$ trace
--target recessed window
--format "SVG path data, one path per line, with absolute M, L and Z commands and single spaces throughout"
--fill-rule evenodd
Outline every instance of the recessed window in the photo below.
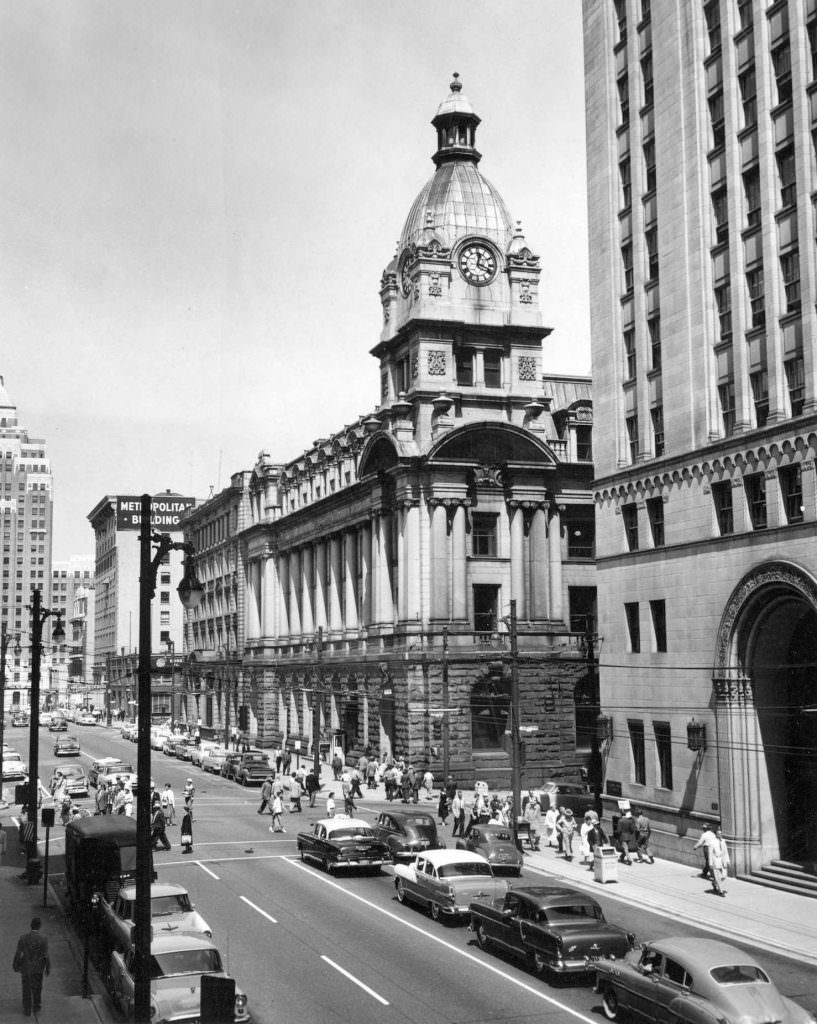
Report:
M 563 518 L 564 525 L 567 536 L 567 553 L 569 558 L 593 558 L 595 554 L 595 521 L 592 508 L 574 507 L 567 510 Z
M 778 475 L 783 506 L 786 522 L 790 524 L 802 522 L 804 513 L 801 468 L 799 464 L 780 468 Z
M 710 54 L 714 53 L 720 49 L 721 43 L 720 0 L 710 0 L 704 7 L 704 13 L 709 44 Z
M 746 209 L 746 223 L 748 227 L 758 226 L 761 221 L 761 195 L 759 169 L 755 167 L 743 174 L 743 179 Z
M 650 410 L 653 433 L 654 451 L 655 456 L 659 457 L 663 455 L 665 450 L 664 437 L 663 406 L 655 406 Z
M 626 622 L 628 631 L 629 649 L 632 653 L 640 653 L 640 625 L 639 604 L 636 602 L 629 602 L 624 604 Z
M 664 517 L 664 502 L 663 497 L 650 498 L 646 502 L 653 546 L 660 547 L 665 544 Z
M 655 647 L 655 651 L 663 653 L 667 651 L 666 614 L 666 605 L 664 599 L 650 601 L 650 609 Z
M 652 55 L 648 54 L 641 62 L 644 102 L 645 107 L 653 104 L 654 92 Z
M 589 426 L 577 426 L 576 431 L 577 460 L 582 461 L 592 461 L 593 456 L 592 439 L 592 428 Z
M 792 417 L 802 415 L 804 404 L 804 390 L 805 386 L 804 373 L 804 364 L 802 354 L 785 361 L 784 366 L 789 394 L 791 413 Z
M 718 313 L 720 340 L 725 341 L 731 338 L 732 331 L 731 310 L 731 289 L 729 280 L 727 279 L 716 286 L 714 290 L 716 307 Z
M 474 513 L 472 519 L 472 552 L 474 557 L 496 557 L 498 552 L 497 536 L 498 532 L 498 515 L 489 513 Z
M 647 322 L 651 353 L 651 369 L 657 371 L 661 369 L 662 363 L 660 315 L 656 314 L 650 318 Z
M 639 452 L 638 435 L 638 419 L 637 415 L 632 415 L 625 418 L 625 424 L 631 464 L 637 461 Z
M 725 243 L 728 239 L 729 234 L 728 215 L 728 193 L 725 186 L 712 193 L 711 198 L 716 231 L 716 241 L 720 244 Z
M 645 171 L 645 191 L 648 193 L 655 191 L 656 187 L 656 172 L 655 149 L 655 143 L 653 139 L 649 139 L 643 143 L 643 151 Z
M 768 418 L 769 405 L 768 382 L 768 374 L 765 369 L 761 369 L 750 374 L 750 383 L 752 391 L 755 411 L 756 427 L 764 427 Z
M 623 338 L 626 369 L 626 380 L 631 380 L 635 378 L 637 365 L 636 357 L 635 336 L 635 332 L 633 328 L 629 328 L 624 331 Z
M 628 720 L 628 728 L 630 739 L 632 759 L 633 781 L 641 786 L 646 784 L 644 728 L 643 721 L 639 720 Z
M 484 377 L 485 387 L 498 388 L 502 386 L 502 378 L 501 374 L 502 356 L 500 351 L 496 350 L 486 350 L 483 355 Z
M 619 163 L 619 167 L 621 191 L 621 203 L 622 209 L 629 209 L 631 205 L 631 179 L 630 162 L 628 158 Z
M 662 789 L 673 789 L 672 766 L 672 748 L 670 724 L 666 722 L 654 722 L 654 730 L 659 776 L 659 784 Z
M 753 66 L 739 75 L 739 86 L 744 118 L 744 128 L 749 128 L 755 126 L 757 122 L 756 79 L 756 74 Z
M 781 207 L 786 208 L 796 206 L 796 167 L 793 147 L 788 147 L 776 154 L 781 200 Z
M 657 228 L 654 227 L 649 229 L 645 233 L 645 240 L 647 255 L 647 278 L 649 282 L 657 281 L 659 276 L 659 269 L 658 246 Z
M 734 381 L 730 378 L 718 385 L 718 393 L 721 410 L 721 415 L 724 435 L 729 436 L 734 432 L 735 426 L 735 396 Z
M 474 374 L 473 366 L 474 360 L 473 355 L 473 351 L 469 349 L 458 349 L 455 354 L 456 372 L 457 384 L 460 386 L 473 386 Z
M 708 102 L 712 135 L 711 138 L 711 148 L 716 149 L 722 147 L 725 141 L 724 110 L 724 102 L 722 90 L 709 97 Z
M 732 481 L 726 480 L 711 484 L 711 491 L 720 535 L 731 535 L 734 531 L 734 524 L 732 494 Z
M 621 509 L 627 547 L 628 551 L 635 551 L 639 549 L 638 523 L 637 507 L 635 503 L 624 504 Z
M 632 243 L 627 243 L 621 246 L 621 252 L 624 292 L 627 293 L 633 290 L 634 279 L 633 278 L 633 264 Z
M 800 272 L 799 250 L 795 249 L 780 255 L 780 263 L 783 280 L 786 303 L 786 311 L 790 313 L 799 311 L 801 307 Z
M 499 587 L 491 585 L 473 585 L 474 628 L 477 633 L 484 634 L 492 634 L 496 627 L 497 617 L 498 593 Z
M 628 76 L 625 74 L 617 79 L 617 85 L 619 97 L 621 125 L 626 125 L 629 121 L 629 89 Z
M 749 515 L 752 526 L 755 530 L 765 529 L 767 525 L 767 510 L 765 480 L 763 471 L 744 475 L 743 480 Z
M 784 43 L 772 50 L 772 61 L 777 89 L 777 100 L 778 104 L 790 101 L 792 97 L 791 54 L 789 41 L 787 39 Z

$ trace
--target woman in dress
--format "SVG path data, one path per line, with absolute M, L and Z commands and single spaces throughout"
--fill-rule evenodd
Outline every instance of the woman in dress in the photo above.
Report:
M 193 823 L 192 814 L 192 800 L 185 799 L 184 808 L 184 814 L 182 819 L 180 840 L 183 854 L 188 854 L 192 853 L 193 847 L 193 831 L 192 827 Z

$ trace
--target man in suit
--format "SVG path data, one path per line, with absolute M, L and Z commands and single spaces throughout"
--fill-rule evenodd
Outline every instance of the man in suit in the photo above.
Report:
M 39 1012 L 42 1006 L 42 992 L 43 976 L 50 973 L 50 961 L 48 951 L 48 940 L 40 933 L 41 923 L 39 916 L 31 919 L 30 932 L 19 938 L 14 960 L 14 970 L 21 974 L 22 986 L 23 1012 L 24 1016 L 31 1016 L 32 1011 Z

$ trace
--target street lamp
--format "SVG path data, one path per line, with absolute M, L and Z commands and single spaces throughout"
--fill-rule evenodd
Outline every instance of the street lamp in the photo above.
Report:
M 19 634 L 7 634 L 7 625 L 3 621 L 0 636 L 0 809 L 9 806 L 3 798 L 2 786 L 3 768 L 3 751 L 5 720 L 5 696 L 6 674 L 6 659 L 8 647 L 13 638 L 15 642 L 14 653 L 19 656 L 21 649 L 19 641 Z
M 31 676 L 30 702 L 31 706 L 29 759 L 28 811 L 27 822 L 30 826 L 26 833 L 28 841 L 27 860 L 35 859 L 37 855 L 37 815 L 39 778 L 39 714 L 42 632 L 45 621 L 52 615 L 56 619 L 52 637 L 58 644 L 66 637 L 62 622 L 63 611 L 59 609 L 42 608 L 41 603 L 42 597 L 40 589 L 35 589 L 32 595 L 32 603 L 29 607 L 32 621 Z
M 150 1024 L 150 947 L 151 925 L 150 890 L 152 871 L 150 786 L 151 764 L 150 730 L 151 720 L 151 604 L 155 591 L 158 567 L 172 549 L 185 553 L 183 578 L 177 589 L 184 608 L 195 609 L 203 595 L 203 587 L 195 577 L 192 565 L 194 550 L 190 543 L 174 542 L 167 533 L 154 533 L 151 528 L 152 502 L 150 495 L 144 493 L 141 497 L 138 687 L 137 699 L 137 818 L 134 926 L 134 1018 L 137 1024 Z

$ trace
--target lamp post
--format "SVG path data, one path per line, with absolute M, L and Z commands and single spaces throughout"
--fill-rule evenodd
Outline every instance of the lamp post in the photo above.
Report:
M 29 607 L 32 621 L 31 674 L 30 702 L 31 706 L 29 758 L 28 809 L 27 821 L 34 826 L 28 830 L 29 847 L 27 851 L 27 859 L 35 858 L 37 853 L 37 816 L 39 777 L 39 711 L 41 664 L 42 632 L 45 621 L 52 615 L 56 620 L 52 636 L 55 642 L 61 642 L 65 636 L 62 620 L 62 610 L 41 607 L 42 596 L 40 589 L 35 589 L 32 595 L 32 603 Z
M 12 639 L 15 640 L 15 654 L 19 655 L 20 651 L 19 634 L 7 634 L 7 625 L 3 621 L 0 636 L 0 808 L 9 806 L 3 798 L 2 786 L 3 766 L 3 751 L 5 720 L 5 697 L 6 675 L 6 659 L 8 647 Z
M 152 869 L 150 789 L 151 759 L 150 736 L 151 714 L 151 604 L 155 591 L 158 567 L 171 550 L 183 551 L 185 555 L 183 577 L 177 589 L 184 608 L 196 608 L 204 591 L 192 572 L 193 546 L 187 542 L 173 542 L 168 534 L 153 533 L 151 526 L 152 501 L 150 495 L 144 493 L 141 497 L 138 684 L 137 697 L 137 794 L 136 887 L 134 915 L 134 1018 L 137 1024 L 150 1024 L 150 942 L 151 928 L 150 891 Z

